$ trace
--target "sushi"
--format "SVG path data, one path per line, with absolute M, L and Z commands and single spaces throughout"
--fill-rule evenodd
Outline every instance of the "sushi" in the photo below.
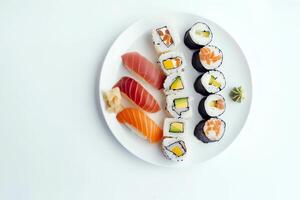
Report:
M 207 120 L 203 120 L 198 123 L 194 130 L 194 133 L 195 137 L 205 143 L 215 142 L 220 140 L 223 136 L 225 131 L 226 125 L 224 121 L 218 118 L 211 118 Z
M 202 117 L 202 118 L 217 117 L 221 115 L 225 112 L 225 106 L 226 108 L 225 100 L 223 96 L 219 94 L 212 94 L 208 96 L 203 98 L 202 99 L 199 104 L 198 109 L 199 112 Z
M 195 91 L 205 96 L 209 95 L 210 94 L 214 94 L 220 91 L 225 88 L 226 82 L 223 73 L 217 70 L 211 70 L 199 76 L 194 83 L 194 87 Z
M 163 26 L 152 30 L 152 38 L 153 44 L 158 54 L 159 54 L 174 50 L 176 49 L 180 42 L 179 36 L 178 33 L 168 26 Z
M 186 32 L 184 38 L 184 42 L 187 47 L 191 49 L 199 49 L 208 44 L 211 42 L 213 35 L 209 26 L 206 24 L 202 22 L 197 22 L 188 30 Z
M 166 97 L 166 108 L 169 113 L 172 117 L 177 118 L 187 119 L 191 117 L 192 115 L 191 103 L 193 99 L 190 97 L 183 94 L 171 94 Z
M 141 108 L 146 111 L 152 113 L 154 113 L 160 110 L 160 107 L 158 103 L 152 95 L 141 85 L 138 82 L 131 78 L 127 76 L 123 77 L 115 84 L 113 88 L 118 87 L 119 87 L 120 91 L 124 94 L 133 102 Z
M 165 79 L 165 76 L 159 67 L 137 52 L 129 52 L 122 55 L 122 60 L 124 67 L 125 67 L 130 71 L 134 73 L 143 79 L 155 88 L 158 89 L 162 89 L 163 87 L 163 83 Z
M 158 142 L 162 139 L 163 135 L 163 131 L 162 130 L 156 123 L 140 110 L 135 108 L 125 108 L 120 112 L 116 115 L 117 121 L 118 119 L 119 123 L 124 124 L 139 135 L 146 139 L 148 139 L 150 143 L 154 143 Z
M 163 133 L 164 137 L 179 137 L 184 136 L 184 135 L 186 128 L 186 121 L 182 119 L 169 118 L 165 118 L 164 123 L 163 129 Z
M 205 72 L 209 70 L 217 69 L 222 64 L 223 60 L 223 54 L 221 50 L 217 47 L 212 45 L 207 45 L 199 50 L 195 51 L 192 57 L 192 64 L 195 69 L 200 72 Z
M 186 66 L 186 61 L 183 54 L 179 52 L 173 51 L 171 52 L 165 53 L 159 56 L 159 62 L 162 69 L 166 75 L 170 75 L 171 73 L 184 71 L 184 67 Z
M 165 137 L 162 142 L 162 150 L 163 154 L 168 160 L 175 161 L 182 161 L 186 158 L 187 150 L 185 142 L 179 138 L 175 137 Z
M 185 88 L 186 82 L 185 84 L 184 78 L 182 73 L 174 73 L 168 76 L 167 77 L 164 82 L 164 93 L 167 95 L 171 94 L 175 94 L 184 90 Z

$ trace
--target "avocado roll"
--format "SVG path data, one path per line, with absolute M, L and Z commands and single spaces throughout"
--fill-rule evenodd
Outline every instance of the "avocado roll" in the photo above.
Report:
M 179 92 L 182 92 L 185 88 L 186 84 L 182 73 L 179 73 L 175 72 L 166 77 L 166 78 L 163 85 L 164 87 L 164 93 L 168 95 L 171 94 L 175 94 Z
M 152 39 L 154 47 L 158 54 L 164 53 L 166 52 L 175 50 L 178 46 L 180 42 L 179 36 L 177 32 L 169 26 L 165 25 L 165 26 L 160 27 L 152 30 Z
M 211 70 L 199 76 L 194 83 L 194 87 L 195 91 L 205 96 L 209 95 L 210 94 L 214 94 L 220 91 L 225 88 L 226 82 L 225 78 L 223 74 L 223 73 L 217 70 Z
M 186 61 L 183 54 L 181 52 L 173 51 L 171 52 L 169 52 L 161 54 L 159 58 L 159 62 L 161 67 L 163 71 L 166 75 L 170 75 L 170 74 L 184 71 L 184 67 L 186 66 Z
M 194 134 L 196 138 L 200 140 L 204 143 L 209 143 L 219 141 L 223 136 L 225 132 L 226 125 L 224 121 L 218 118 L 211 118 L 209 119 L 200 121 L 196 126 L 194 130 Z
M 226 108 L 225 100 L 223 96 L 219 94 L 212 94 L 208 96 L 203 98 L 202 99 L 199 104 L 198 109 L 199 112 L 202 117 L 202 118 L 217 117 L 221 115 L 225 112 L 225 106 Z
M 163 129 L 163 133 L 164 137 L 180 137 L 184 136 L 186 128 L 186 121 L 182 119 L 170 118 L 165 118 L 164 123 Z
M 168 160 L 175 161 L 182 161 L 186 158 L 187 150 L 185 142 L 181 139 L 176 137 L 165 137 L 162 142 L 162 150 L 163 154 Z
M 191 107 L 192 97 L 187 96 L 183 94 L 170 94 L 172 95 L 167 95 L 166 100 L 166 108 L 170 115 L 175 118 L 187 119 L 191 117 L 192 115 L 192 111 Z
M 201 72 L 205 72 L 209 70 L 213 70 L 219 68 L 223 61 L 223 54 L 221 50 L 217 47 L 212 45 L 208 45 L 198 50 L 193 53 L 192 60 L 192 65 L 197 71 Z
M 211 42 L 213 35 L 209 26 L 206 24 L 202 22 L 197 22 L 188 30 L 186 32 L 184 38 L 184 42 L 187 47 L 191 49 L 199 49 L 208 44 Z

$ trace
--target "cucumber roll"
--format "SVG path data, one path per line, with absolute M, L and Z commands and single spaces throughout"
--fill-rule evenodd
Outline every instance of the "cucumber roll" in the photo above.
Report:
M 209 119 L 200 121 L 198 125 L 195 127 L 194 132 L 195 137 L 205 143 L 209 143 L 219 141 L 223 136 L 225 132 L 226 125 L 224 121 L 218 118 L 211 118 Z
M 190 29 L 186 31 L 184 38 L 184 42 L 187 47 L 191 49 L 199 49 L 208 44 L 211 42 L 213 35 L 208 25 L 202 22 L 197 22 L 197 23 L 193 25 Z
M 225 78 L 223 74 L 223 73 L 217 70 L 211 70 L 199 76 L 194 83 L 194 87 L 195 91 L 205 96 L 209 95 L 210 94 L 214 94 L 220 91 L 225 88 L 226 82 Z
M 213 70 L 219 68 L 223 61 L 223 54 L 221 50 L 217 47 L 212 45 L 207 45 L 199 50 L 195 51 L 192 57 L 192 64 L 195 69 L 200 72 L 205 72 L 209 70 Z
M 198 109 L 199 112 L 203 119 L 204 118 L 217 117 L 223 114 L 225 111 L 226 106 L 224 97 L 222 95 L 218 94 L 212 94 L 208 96 L 203 98 L 202 99 L 199 104 Z

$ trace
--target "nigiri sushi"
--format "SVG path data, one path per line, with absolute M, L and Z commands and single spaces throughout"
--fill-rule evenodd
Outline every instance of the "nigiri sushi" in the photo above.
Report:
M 119 87 L 120 91 L 124 94 L 130 99 L 137 105 L 144 110 L 148 112 L 154 113 L 160 110 L 160 107 L 158 103 L 152 95 L 140 84 L 135 80 L 132 78 L 128 77 L 124 76 L 126 77 L 123 77 L 115 84 L 113 88 L 118 87 Z
M 163 130 L 151 119 L 144 113 L 140 110 L 135 108 L 126 108 L 119 112 L 116 117 L 118 121 L 122 124 L 124 124 L 134 131 L 139 133 L 138 134 L 146 139 L 148 139 L 150 143 L 154 143 L 158 142 L 162 139 L 163 135 Z
M 165 79 L 165 76 L 159 67 L 137 52 L 129 52 L 122 55 L 122 60 L 123 64 L 128 70 L 133 72 L 139 76 L 147 82 L 154 87 L 158 89 L 162 89 L 163 87 L 163 83 Z

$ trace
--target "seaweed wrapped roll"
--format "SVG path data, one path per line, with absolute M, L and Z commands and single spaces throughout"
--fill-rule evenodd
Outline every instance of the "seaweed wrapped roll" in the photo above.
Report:
M 200 121 L 198 125 L 195 127 L 194 132 L 195 137 L 202 141 L 202 142 L 207 143 L 219 141 L 223 136 L 224 134 L 226 125 L 224 121 L 218 118 L 211 118 L 209 119 Z
M 208 25 L 202 22 L 197 22 L 197 23 L 193 25 L 190 29 L 186 31 L 184 38 L 184 42 L 187 47 L 191 49 L 199 49 L 208 44 L 211 42 L 213 35 Z
M 223 96 L 219 94 L 212 94 L 208 96 L 203 98 L 202 99 L 199 104 L 198 110 L 200 114 L 203 118 L 216 117 L 220 116 L 221 115 L 225 112 L 225 106 L 226 108 L 225 100 Z
M 175 137 L 165 137 L 162 142 L 162 150 L 163 154 L 168 160 L 177 161 L 182 161 L 185 159 L 187 151 L 187 149 L 184 141 L 179 138 Z
M 219 68 L 223 61 L 223 54 L 221 50 L 217 47 L 212 45 L 207 45 L 199 50 L 195 51 L 192 57 L 192 64 L 195 69 L 200 72 L 205 72 L 209 70 L 213 70 Z
M 223 73 L 217 70 L 211 70 L 199 76 L 196 80 L 194 84 L 194 87 L 195 91 L 205 96 L 209 95 L 210 94 L 214 94 L 220 91 L 225 88 L 226 82 Z

